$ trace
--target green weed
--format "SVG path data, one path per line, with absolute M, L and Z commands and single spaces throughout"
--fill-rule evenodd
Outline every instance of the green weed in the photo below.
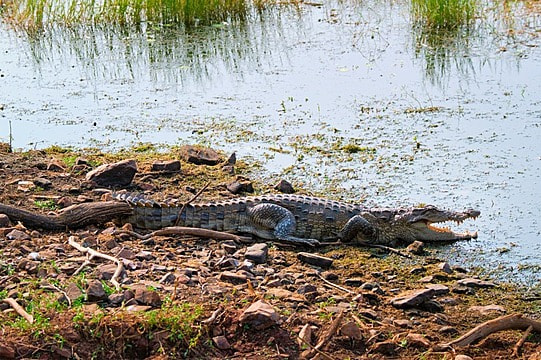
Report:
M 425 29 L 456 29 L 473 21 L 478 4 L 476 0 L 411 0 L 412 8 L 412 12 L 414 20 L 422 24 Z
M 58 207 L 54 200 L 35 200 L 34 203 L 34 205 L 40 209 L 45 210 L 54 210 L 58 209 Z

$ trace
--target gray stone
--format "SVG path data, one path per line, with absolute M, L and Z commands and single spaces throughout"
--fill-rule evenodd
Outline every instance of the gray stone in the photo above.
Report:
M 52 182 L 49 180 L 48 179 L 39 177 L 34 179 L 33 182 L 35 185 L 43 189 L 47 189 L 51 187 L 52 186 Z
M 159 283 L 166 284 L 172 284 L 175 282 L 176 278 L 176 277 L 173 273 L 169 272 L 162 276 L 162 277 L 159 281 Z M 189 282 L 189 277 L 188 280 Z
M 100 280 L 89 280 L 88 282 L 86 291 L 87 301 L 92 302 L 97 302 L 106 300 L 108 298 L 106 293 Z
M 443 327 L 439 328 L 438 332 L 442 334 L 451 335 L 457 334 L 459 332 L 455 327 L 451 326 L 441 326 Z
M 212 338 L 213 341 L 217 348 L 221 350 L 227 350 L 231 348 L 231 346 L 229 342 L 225 336 L 221 335 L 220 335 Z
M 394 307 L 399 308 L 405 308 L 416 307 L 430 299 L 434 294 L 434 289 L 424 289 L 422 290 L 418 290 L 412 293 L 402 295 L 391 299 L 391 303 Z
M 489 288 L 497 286 L 495 284 L 491 282 L 473 278 L 466 278 L 458 281 L 457 282 L 458 285 L 461 285 L 474 288 L 476 287 L 481 288 Z
M 311 284 L 304 284 L 298 287 L 300 288 L 297 289 L 297 293 L 301 294 L 316 293 L 317 293 L 317 287 Z
M 248 193 L 253 193 L 254 191 L 253 184 L 249 181 L 245 181 L 235 180 L 227 185 L 227 190 L 233 194 Z
M 507 312 L 505 308 L 499 305 L 493 304 L 489 304 L 491 305 L 481 306 L 472 306 L 468 309 L 469 311 L 478 312 L 484 315 L 490 314 L 492 312 L 496 312 L 503 313 Z
M 66 294 L 68 298 L 72 301 L 74 301 L 83 295 L 84 295 L 83 291 L 74 283 L 69 283 L 65 291 Z
M 110 280 L 116 271 L 117 269 L 117 265 L 115 264 L 102 264 L 97 267 L 95 271 L 96 275 L 96 279 L 97 278 L 101 280 Z M 125 275 L 124 269 L 119 276 L 120 279 Z
M 29 240 L 31 239 L 30 235 L 29 235 L 22 231 L 15 229 L 14 229 L 6 235 L 6 238 L 9 240 Z
M 268 248 L 267 244 L 265 243 L 257 243 L 248 247 L 245 254 L 245 258 L 250 260 L 257 264 L 263 264 L 267 262 Z
M 333 260 L 333 259 L 318 255 L 310 253 L 304 252 L 298 252 L 297 257 L 300 261 L 305 263 L 323 268 L 328 268 L 332 266 Z
M 407 342 L 408 346 L 419 348 L 427 349 L 431 347 L 431 344 L 423 335 L 415 333 L 409 333 L 406 337 Z
M 434 313 L 441 312 L 445 311 L 443 307 L 437 300 L 429 299 L 419 305 L 419 308 L 426 311 Z
M 149 251 L 143 251 L 145 250 L 141 251 L 135 255 L 135 258 L 142 261 L 145 260 L 149 261 L 155 259 L 155 256 Z
M 348 337 L 355 340 L 360 340 L 362 339 L 362 335 L 361 330 L 357 323 L 353 322 L 354 321 L 350 321 L 346 323 L 340 328 L 340 334 Z
M 449 289 L 447 286 L 440 284 L 428 284 L 427 283 L 426 288 L 434 290 L 434 295 L 436 296 L 448 294 L 450 290 Z
M 160 307 L 162 305 L 162 301 L 159 294 L 155 291 L 151 290 L 141 287 L 137 287 L 135 290 L 134 297 L 135 300 L 138 304 L 150 306 L 156 308 Z
M 157 161 L 152 164 L 152 168 L 151 169 L 152 171 L 163 172 L 176 172 L 180 171 L 181 167 L 180 161 L 176 160 L 171 160 L 167 161 Z
M 395 342 L 388 340 L 390 341 L 387 341 L 379 342 L 373 345 L 371 350 L 374 352 L 379 353 L 386 356 L 394 356 L 396 353 L 398 349 L 398 345 L 394 343 Z
M 444 272 L 448 274 L 452 274 L 453 273 L 453 269 L 451 268 L 450 264 L 446 262 L 441 262 L 443 263 L 438 264 L 438 268 Z
M 344 282 L 346 285 L 354 287 L 359 287 L 364 284 L 364 280 L 361 278 L 349 278 L 344 281 Z
M 184 161 L 198 165 L 216 165 L 222 161 L 218 153 L 212 149 L 200 146 L 184 145 L 179 150 L 180 156 Z
M 0 214 L 0 227 L 8 227 L 10 224 L 10 220 L 8 216 L 4 214 Z
M 473 360 L 473 358 L 467 355 L 459 354 L 455 356 L 454 360 Z
M 241 323 L 250 325 L 253 329 L 258 330 L 262 330 L 272 326 L 278 323 L 280 316 L 274 309 L 271 305 L 262 300 L 258 300 L 258 301 L 249 306 L 242 314 L 239 319 Z
M 292 184 L 287 181 L 283 179 L 281 179 L 274 187 L 274 189 L 282 193 L 291 194 L 295 192 L 295 190 L 292 185 Z
M 131 183 L 137 171 L 137 166 L 136 161 L 132 159 L 128 159 L 114 163 L 102 165 L 86 174 L 86 180 L 91 181 L 100 186 L 126 186 Z
M 231 282 L 229 283 L 238 284 L 242 284 L 247 282 L 247 276 L 243 274 L 234 273 L 229 271 L 225 271 L 221 273 L 220 272 L 219 279 L 220 281 Z

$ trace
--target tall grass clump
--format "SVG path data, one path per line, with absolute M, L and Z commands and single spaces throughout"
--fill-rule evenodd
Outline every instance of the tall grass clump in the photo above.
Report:
M 426 29 L 440 30 L 452 30 L 468 24 L 472 22 L 474 18 L 477 6 L 477 0 L 411 0 L 413 17 L 416 22 Z
M 5 20 L 18 27 L 29 29 L 38 29 L 53 25 L 93 25 L 108 24 L 137 25 L 143 22 L 149 22 L 161 24 L 180 24 L 191 26 L 199 24 L 206 25 L 228 21 L 243 20 L 247 15 L 248 9 L 247 0 L 11 0 L 3 2 L 3 11 L 1 15 Z

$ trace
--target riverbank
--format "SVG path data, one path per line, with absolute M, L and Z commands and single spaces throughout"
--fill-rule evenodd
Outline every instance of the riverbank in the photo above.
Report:
M 0 320 L 3 341 L 0 345 L 0 358 L 38 357 L 43 358 L 183 358 L 292 359 L 303 357 L 340 359 L 369 358 L 454 358 L 459 354 L 478 359 L 509 359 L 525 331 L 512 330 L 497 332 L 469 346 L 452 345 L 453 341 L 485 321 L 516 313 L 538 322 L 541 317 L 541 295 L 537 292 L 475 276 L 477 272 L 450 265 L 452 259 L 440 259 L 430 251 L 409 258 L 379 250 L 335 245 L 312 249 L 299 249 L 273 244 L 247 244 L 189 236 L 159 235 L 139 240 L 131 232 L 115 233 L 119 225 L 93 226 L 71 231 L 42 231 L 3 221 L 0 228 L 0 299 L 13 298 L 32 318 L 32 324 L 5 301 L 1 304 Z M 156 200 L 175 199 L 182 203 L 187 201 L 209 181 L 208 187 L 196 201 L 236 197 L 251 189 L 256 193 L 277 192 L 273 185 L 259 183 L 251 166 L 226 154 L 205 153 L 214 165 L 197 165 L 179 148 L 162 154 L 144 146 L 115 154 L 103 154 L 96 151 L 82 152 L 56 148 L 9 154 L 5 145 L 0 152 L 0 203 L 46 214 L 73 204 L 101 201 L 104 189 L 87 180 L 85 175 L 102 164 L 134 159 L 137 169 L 134 178 L 124 188 Z M 518 349 L 519 358 L 539 359 L 541 336 L 535 329 Z M 301 252 L 328 258 L 314 266 Z M 87 264 L 83 249 L 94 249 L 98 254 Z M 308 189 L 294 189 L 305 194 Z

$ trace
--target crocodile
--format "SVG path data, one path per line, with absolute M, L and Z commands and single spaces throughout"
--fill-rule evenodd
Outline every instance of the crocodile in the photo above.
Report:
M 460 211 L 443 210 L 431 205 L 407 208 L 368 208 L 361 205 L 301 195 L 277 194 L 244 197 L 212 202 L 189 204 L 183 207 L 167 203 L 160 203 L 137 195 L 113 193 L 114 200 L 127 202 L 133 208 L 130 214 L 121 218 L 121 222 L 128 222 L 139 228 L 153 230 L 175 225 L 229 232 L 251 234 L 263 239 L 280 241 L 313 246 L 323 241 L 338 240 L 345 243 L 368 243 L 384 245 L 394 244 L 399 241 L 410 242 L 417 240 L 430 242 L 468 240 L 477 237 L 477 232 L 455 232 L 447 227 L 438 227 L 433 224 L 450 221 L 460 224 L 467 219 L 474 219 L 481 215 L 479 211 L 471 209 Z

